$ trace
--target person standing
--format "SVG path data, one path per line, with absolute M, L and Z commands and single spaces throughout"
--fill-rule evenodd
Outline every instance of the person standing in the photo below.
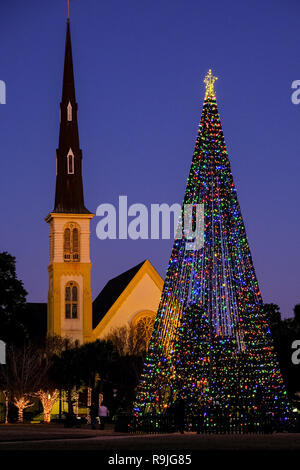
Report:
M 99 408 L 100 425 L 100 429 L 104 430 L 106 422 L 107 422 L 108 414 L 108 408 L 103 404 L 101 404 Z
M 184 433 L 185 423 L 185 401 L 183 397 L 176 401 L 175 406 L 175 413 L 176 427 L 178 431 L 182 434 Z
M 96 403 L 94 402 L 93 401 L 90 407 L 90 410 L 91 426 L 92 429 L 96 429 L 97 420 L 98 412 L 98 408 Z

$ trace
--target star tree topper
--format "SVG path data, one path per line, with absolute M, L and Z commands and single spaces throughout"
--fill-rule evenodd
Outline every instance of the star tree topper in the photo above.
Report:
M 213 77 L 212 71 L 210 68 L 207 74 L 204 79 L 204 82 L 206 86 L 205 100 L 206 99 L 210 97 L 216 98 L 214 87 L 214 82 L 219 78 L 214 76 Z

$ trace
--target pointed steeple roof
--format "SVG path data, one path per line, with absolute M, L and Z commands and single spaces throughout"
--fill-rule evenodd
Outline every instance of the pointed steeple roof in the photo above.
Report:
M 60 123 L 59 146 L 56 152 L 57 164 L 57 172 L 55 202 L 54 212 L 59 213 L 69 213 L 80 214 L 89 212 L 84 205 L 83 185 L 82 178 L 82 152 L 80 148 L 77 116 L 78 106 L 76 101 L 71 39 L 70 26 L 70 21 L 68 17 L 67 24 L 65 50 L 64 71 L 63 78 L 62 99 L 60 105 Z
M 72 49 L 71 40 L 70 25 L 70 21 L 71 20 L 67 19 L 67 30 L 66 34 L 65 53 L 64 68 L 63 83 L 62 100 L 73 99 L 75 102 L 75 94 L 74 73 L 73 68 Z

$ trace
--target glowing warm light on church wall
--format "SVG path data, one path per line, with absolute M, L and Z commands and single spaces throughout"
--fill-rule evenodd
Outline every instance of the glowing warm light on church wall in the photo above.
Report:
M 127 324 L 136 324 L 140 316 L 152 316 L 155 318 L 160 299 L 163 282 L 148 260 L 144 265 L 121 295 L 115 304 L 111 308 L 93 331 L 93 339 L 104 338 L 113 330 L 121 327 Z

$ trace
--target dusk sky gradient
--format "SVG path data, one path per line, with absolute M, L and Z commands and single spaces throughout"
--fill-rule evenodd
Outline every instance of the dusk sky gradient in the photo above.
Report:
M 203 78 L 210 67 L 218 78 L 216 86 L 217 101 L 234 179 L 256 271 L 264 302 L 278 303 L 284 316 L 291 316 L 294 304 L 300 303 L 299 183 L 300 157 L 300 107 L 291 102 L 291 83 L 300 78 L 299 24 L 300 2 L 296 0 L 251 1 L 151 0 L 70 0 L 71 31 L 80 141 L 83 154 L 83 176 L 86 207 L 94 213 L 100 203 L 118 204 L 118 195 L 127 195 L 129 204 L 182 203 L 204 99 Z M 16 256 L 18 277 L 23 280 L 30 301 L 46 303 L 48 287 L 48 224 L 43 220 L 54 207 L 55 177 L 55 152 L 58 145 L 59 121 L 59 103 L 61 98 L 66 24 L 67 0 L 0 1 L 0 77 L 7 85 L 7 105 L 0 105 L 0 204 L 1 216 L 0 249 Z M 100 217 L 94 217 L 91 226 L 92 291 L 94 299 L 109 279 L 148 258 L 164 278 L 174 240 L 98 240 L 95 227 Z

